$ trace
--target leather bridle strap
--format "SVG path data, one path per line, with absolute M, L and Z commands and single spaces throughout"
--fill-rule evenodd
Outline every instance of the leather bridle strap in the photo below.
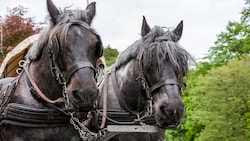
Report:
M 71 20 L 66 22 L 69 23 L 76 25 L 79 25 L 83 27 L 90 32 L 98 36 L 100 35 L 96 32 L 97 31 L 91 30 L 90 26 L 86 23 L 80 20 Z
M 71 77 L 74 73 L 80 69 L 87 68 L 89 68 L 93 70 L 95 74 L 96 71 L 93 65 L 89 62 L 79 62 L 74 65 L 66 72 L 66 74 L 65 78 L 59 67 L 56 60 L 58 56 L 59 52 L 59 47 L 60 45 L 58 40 L 56 36 L 55 35 L 52 39 L 52 43 L 50 47 L 49 48 L 49 54 L 51 58 L 51 70 L 52 74 L 59 82 L 61 84 L 66 81 L 67 85 L 69 82 Z
M 152 86 L 150 88 L 150 93 L 151 93 L 157 89 L 163 86 L 168 85 L 178 85 L 176 86 L 180 87 L 178 81 L 177 83 L 176 79 L 164 79 L 158 82 Z
M 26 64 L 28 65 L 23 67 L 23 68 L 26 73 L 27 76 L 32 86 L 40 97 L 44 100 L 49 103 L 53 103 L 52 104 L 65 102 L 65 99 L 62 97 L 55 100 L 52 100 L 47 97 L 46 96 L 39 88 L 36 84 L 31 77 L 30 73 L 29 75 L 28 66 L 30 65 Z
M 161 41 L 159 42 L 163 41 L 167 41 L 171 40 L 171 38 L 163 35 L 163 36 L 156 37 L 154 40 L 155 41 Z
M 84 68 L 89 68 L 93 70 L 95 74 L 96 72 L 96 71 L 92 64 L 89 62 L 81 62 L 77 63 L 68 70 L 65 77 L 66 79 L 67 84 L 68 84 L 72 75 L 77 71 Z

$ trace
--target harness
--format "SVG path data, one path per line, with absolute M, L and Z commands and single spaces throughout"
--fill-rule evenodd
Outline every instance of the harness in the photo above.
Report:
M 64 126 L 68 124 L 72 124 L 79 134 L 80 138 L 84 139 L 86 132 L 82 130 L 87 128 L 74 116 L 79 115 L 82 121 L 87 119 L 88 112 L 79 113 L 75 113 L 69 106 L 69 102 L 68 95 L 66 89 L 67 84 L 70 83 L 71 76 L 80 69 L 89 68 L 96 74 L 96 70 L 94 66 L 89 62 L 79 62 L 73 65 L 66 73 L 66 75 L 63 74 L 58 65 L 57 59 L 59 54 L 60 44 L 56 36 L 53 36 L 49 44 L 48 51 L 50 58 L 50 70 L 53 77 L 57 80 L 59 85 L 61 85 L 63 89 L 62 94 L 63 96 L 55 100 L 50 99 L 41 91 L 37 85 L 33 80 L 29 72 L 30 60 L 24 61 L 19 62 L 20 67 L 23 69 L 19 75 L 9 84 L 3 93 L 0 98 L 0 125 L 11 125 L 27 127 L 57 127 Z M 25 73 L 27 77 L 27 83 L 34 98 L 43 103 L 46 106 L 43 108 L 35 107 L 27 105 L 14 103 L 9 103 L 13 96 L 16 88 L 21 77 Z M 83 27 L 92 33 L 99 37 L 99 36 L 95 31 L 91 30 L 89 26 L 85 22 L 76 20 L 71 20 L 67 22 L 73 25 L 79 25 Z M 90 134 L 96 138 L 98 134 Z
M 157 123 L 156 122 L 153 111 L 153 104 L 152 93 L 156 90 L 166 85 L 176 85 L 181 89 L 180 85 L 176 79 L 163 79 L 156 83 L 151 86 L 150 87 L 145 76 L 146 72 L 147 71 L 142 62 L 143 58 L 144 48 L 141 49 L 140 49 L 137 57 L 136 58 L 139 70 L 139 74 L 136 80 L 140 82 L 142 87 L 145 91 L 146 102 L 145 105 L 145 110 L 143 111 L 134 111 L 130 110 L 128 106 L 121 96 L 120 93 L 119 87 L 116 76 L 116 72 L 115 68 L 112 68 L 105 74 L 104 83 L 105 84 L 103 90 L 104 90 L 103 97 L 103 109 L 101 110 L 97 110 L 97 112 L 103 117 L 98 117 L 98 123 L 102 122 L 100 127 L 101 129 L 105 127 L 105 125 L 146 125 L 154 125 Z M 124 110 L 117 110 L 107 109 L 107 92 L 108 94 L 107 82 L 105 82 L 106 79 L 106 81 L 110 80 L 111 82 L 117 98 L 118 98 L 119 103 Z M 159 36 L 153 41 L 158 42 L 170 40 L 168 37 L 164 36 Z
M 48 49 L 49 55 L 51 59 L 50 64 L 50 70 L 52 74 L 58 82 L 63 88 L 63 97 L 53 100 L 50 99 L 45 96 L 34 82 L 29 73 L 29 66 L 30 62 L 28 61 L 23 66 L 23 70 L 19 77 L 20 78 L 21 74 L 25 72 L 27 75 L 31 89 L 30 90 L 33 95 L 36 99 L 40 100 L 48 106 L 48 108 L 40 108 L 24 105 L 23 104 L 9 103 L 11 98 L 4 98 L 4 104 L 1 105 L 1 125 L 14 125 L 28 127 L 54 127 L 63 126 L 66 124 L 72 124 L 75 129 L 76 129 L 83 140 L 93 140 L 97 141 L 102 140 L 106 140 L 112 137 L 107 137 L 108 128 L 103 128 L 107 125 L 155 125 L 155 120 L 153 110 L 152 92 L 166 85 L 176 85 L 180 87 L 176 79 L 163 79 L 151 86 L 149 86 L 145 76 L 146 70 L 142 62 L 144 49 L 141 49 L 136 59 L 138 63 L 139 71 L 139 76 L 135 79 L 140 82 L 142 87 L 146 92 L 146 104 L 145 111 L 137 112 L 131 111 L 124 100 L 120 96 L 119 88 L 116 77 L 115 70 L 111 70 L 108 74 L 105 75 L 104 84 L 106 79 L 111 76 L 112 83 L 119 102 L 124 109 L 125 110 L 107 110 L 107 92 L 107 88 L 104 87 L 104 94 L 103 110 L 97 109 L 95 111 L 83 113 L 83 117 L 87 117 L 87 119 L 81 119 L 87 122 L 81 123 L 78 118 L 76 118 L 73 112 L 69 107 L 68 95 L 66 90 L 66 86 L 69 82 L 72 75 L 80 69 L 91 68 L 94 72 L 96 71 L 92 64 L 88 62 L 79 62 L 74 65 L 63 75 L 62 71 L 59 68 L 57 61 L 60 45 L 56 36 L 54 36 Z M 20 79 L 15 79 L 7 88 L 5 97 L 12 97 L 19 80 Z M 93 119 L 101 126 L 97 129 L 99 132 L 93 132 L 88 129 L 87 126 Z M 86 23 L 75 21 L 69 21 L 73 24 L 78 24 L 85 27 Z M 163 37 L 159 37 L 154 41 L 159 41 L 170 40 Z M 58 106 L 62 103 L 66 104 L 63 106 Z M 153 131 L 157 133 L 157 130 Z

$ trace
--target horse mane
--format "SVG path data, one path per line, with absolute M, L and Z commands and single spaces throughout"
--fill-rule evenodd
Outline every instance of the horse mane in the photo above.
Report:
M 63 12 L 60 9 L 60 13 L 58 22 L 59 21 L 55 26 L 50 20 L 50 23 L 48 27 L 43 29 L 40 34 L 38 39 L 32 46 L 29 50 L 25 57 L 26 59 L 35 60 L 39 59 L 41 55 L 43 48 L 47 46 L 49 41 L 53 38 L 52 37 L 56 36 L 61 44 L 65 44 L 67 42 L 66 37 L 69 29 L 72 24 L 72 23 L 68 21 L 73 20 L 77 20 L 81 21 L 86 22 L 85 10 L 68 10 L 65 8 Z M 95 34 L 95 30 L 93 28 L 89 28 L 89 30 L 94 32 Z
M 179 77 L 185 76 L 188 70 L 188 62 L 193 60 L 191 56 L 178 42 L 174 42 L 175 36 L 172 31 L 169 30 L 165 31 L 163 27 L 156 26 L 144 37 L 143 38 L 136 41 L 119 55 L 117 60 L 115 64 L 116 68 L 119 68 L 131 60 L 136 58 L 138 54 L 142 48 L 144 50 L 144 54 L 143 61 L 145 65 L 144 67 L 146 68 L 150 66 L 152 62 L 152 58 L 156 58 L 160 64 L 161 63 L 163 59 L 167 60 L 171 61 L 170 62 L 173 66 L 176 73 L 177 74 L 181 76 Z M 155 41 L 156 38 L 161 36 L 165 36 L 168 40 L 166 41 Z M 158 54 L 155 56 L 153 55 Z

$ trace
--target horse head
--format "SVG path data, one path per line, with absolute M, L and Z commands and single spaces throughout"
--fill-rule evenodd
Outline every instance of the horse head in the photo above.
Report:
M 125 101 L 120 103 L 123 108 L 130 111 L 135 111 L 139 112 L 146 111 L 151 114 L 154 113 L 157 124 L 163 128 L 170 128 L 175 129 L 179 124 L 184 114 L 185 108 L 181 98 L 181 94 L 184 87 L 183 78 L 187 73 L 188 69 L 188 62 L 191 58 L 190 54 L 181 47 L 178 42 L 181 38 L 183 26 L 182 20 L 174 30 L 166 30 L 166 28 L 156 26 L 151 29 L 144 16 L 141 31 L 141 39 L 137 41 L 127 48 L 125 51 L 121 52 L 115 64 L 117 82 L 120 92 L 119 101 Z
M 97 32 L 90 27 L 91 22 L 95 15 L 95 2 L 89 4 L 85 10 L 70 10 L 64 9 L 64 11 L 59 11 L 51 0 L 47 0 L 47 6 L 50 17 L 50 27 L 44 30 L 40 35 L 40 37 L 30 50 L 26 56 L 27 59 L 31 60 L 30 68 L 30 72 L 33 77 L 36 78 L 35 81 L 43 92 L 46 92 L 48 98 L 53 99 L 63 96 L 68 101 L 68 105 L 72 106 L 77 110 L 87 110 L 92 109 L 98 95 L 98 89 L 95 78 L 96 72 L 95 68 L 97 60 L 102 55 L 103 51 L 101 39 Z M 47 79 L 45 78 L 52 78 L 53 79 Z
M 181 21 L 174 30 L 169 30 L 165 31 L 164 28 L 156 26 L 152 30 L 147 23 L 145 17 L 143 17 L 143 22 L 141 31 L 142 39 L 142 43 L 144 47 L 141 51 L 141 55 L 139 59 L 141 62 L 139 66 L 140 68 L 140 77 L 142 78 L 142 82 L 146 91 L 147 99 L 152 99 L 154 107 L 155 117 L 158 125 L 163 128 L 171 128 L 175 129 L 179 125 L 184 114 L 185 108 L 184 104 L 181 98 L 182 91 L 184 87 L 183 78 L 187 73 L 188 69 L 188 62 L 191 58 L 190 56 L 178 43 L 181 37 L 183 28 L 183 22 Z

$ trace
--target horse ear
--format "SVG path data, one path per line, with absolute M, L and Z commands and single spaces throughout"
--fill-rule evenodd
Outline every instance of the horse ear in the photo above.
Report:
M 175 35 L 174 40 L 175 41 L 181 40 L 180 39 L 182 35 L 183 29 L 183 21 L 181 21 L 173 31 L 174 35 Z
M 91 3 L 87 6 L 87 7 L 85 11 L 86 21 L 89 25 L 90 25 L 95 15 L 96 9 L 96 5 L 95 7 L 96 3 L 97 2 L 93 2 Z
M 47 0 L 47 7 L 49 14 L 51 18 L 51 20 L 55 25 L 57 22 L 57 18 L 60 12 L 59 11 L 52 1 L 51 0 Z
M 143 37 L 148 34 L 151 30 L 151 29 L 146 20 L 145 16 L 143 16 L 143 19 L 141 31 L 141 36 Z

